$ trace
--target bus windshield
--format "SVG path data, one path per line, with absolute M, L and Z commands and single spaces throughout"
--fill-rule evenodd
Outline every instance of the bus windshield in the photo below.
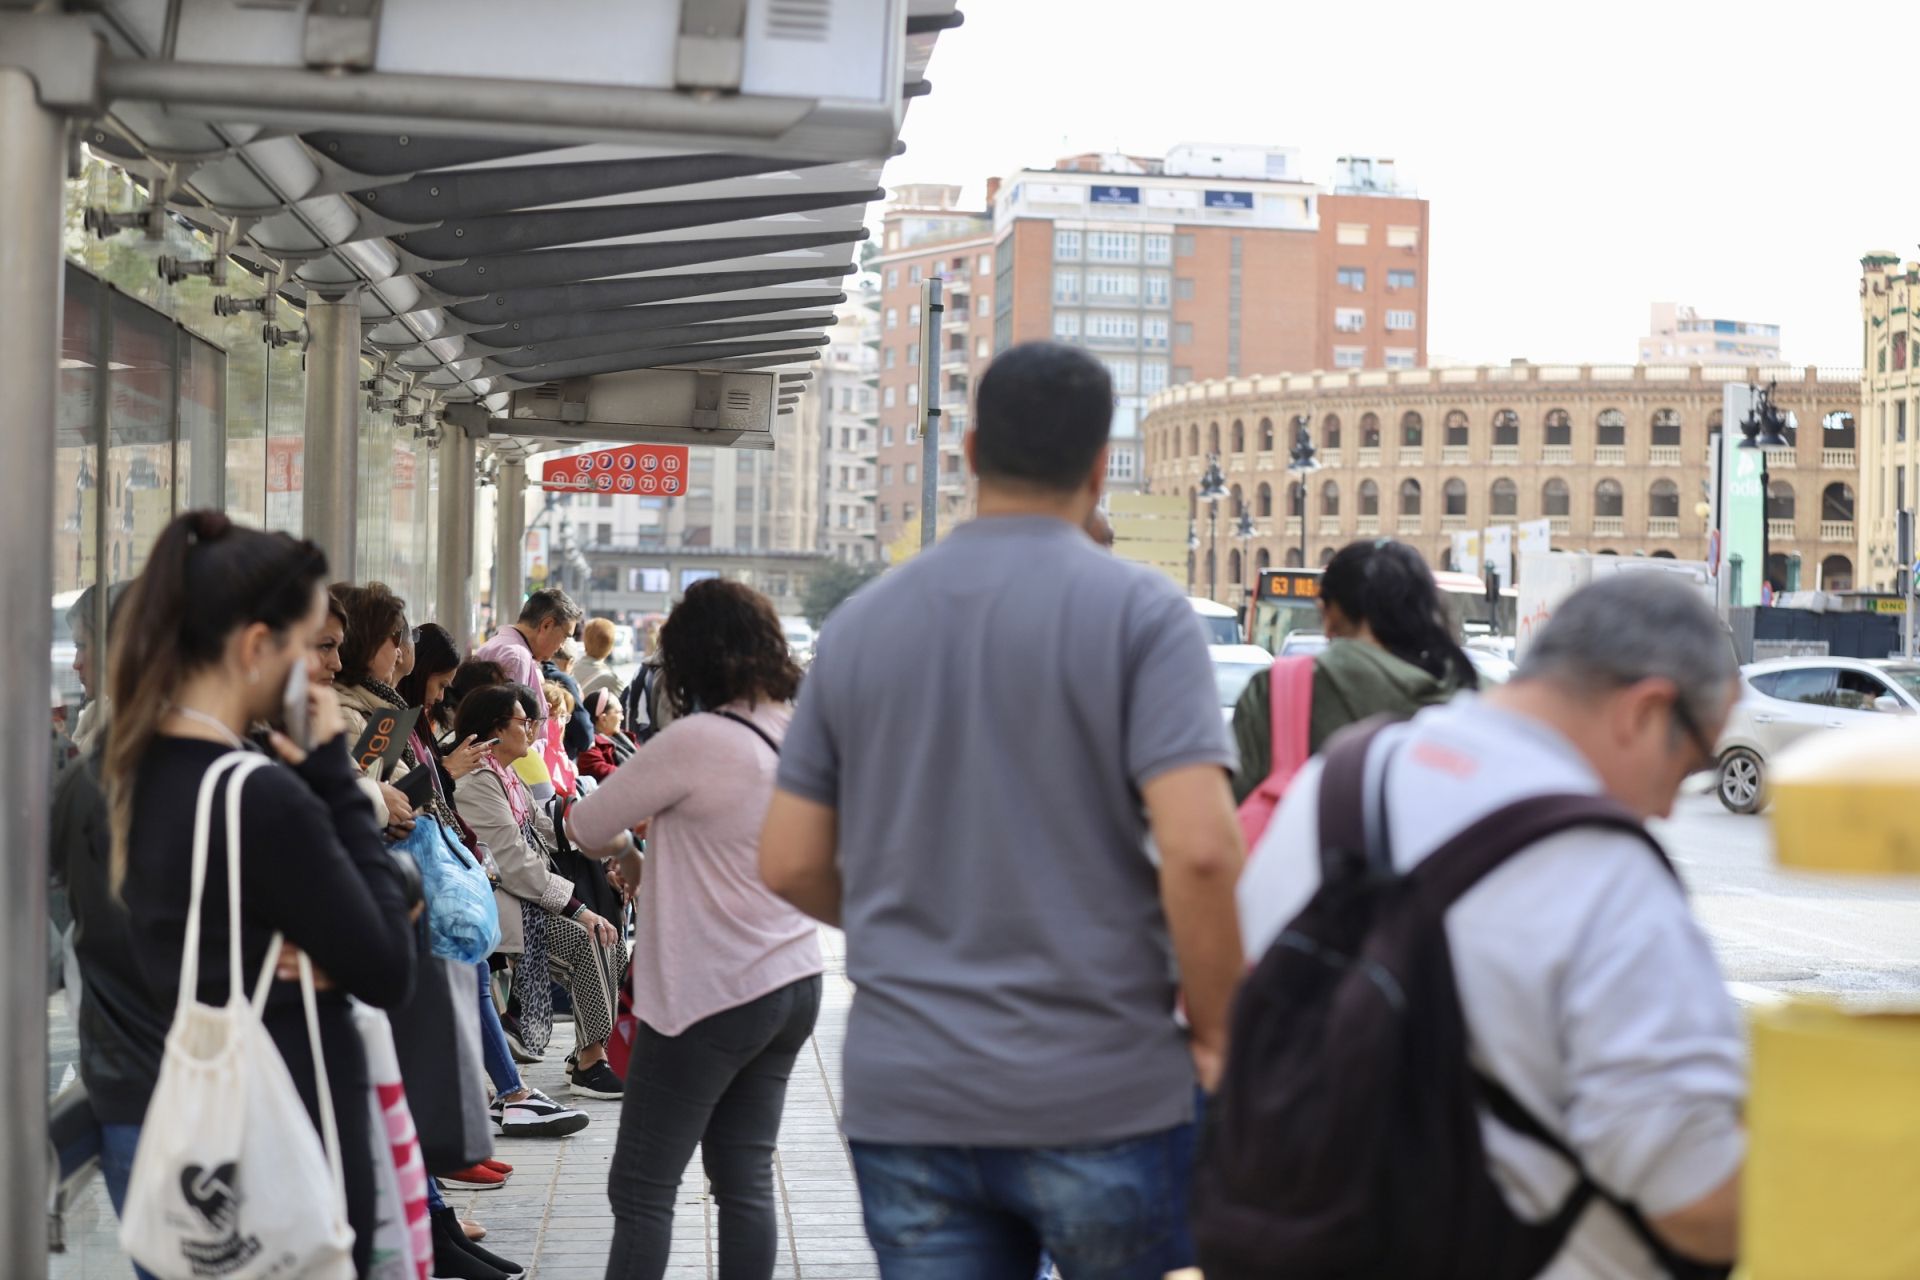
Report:
M 1323 628 L 1318 606 L 1321 570 L 1316 569 L 1269 569 L 1262 571 L 1258 582 L 1251 631 L 1251 642 L 1271 653 L 1279 654 L 1288 636 L 1296 632 L 1318 632 Z

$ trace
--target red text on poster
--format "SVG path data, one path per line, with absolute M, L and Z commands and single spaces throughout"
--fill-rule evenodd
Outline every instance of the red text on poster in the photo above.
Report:
M 592 450 L 543 463 L 541 482 L 543 490 L 632 496 L 673 497 L 686 494 L 690 450 L 686 446 L 638 445 Z

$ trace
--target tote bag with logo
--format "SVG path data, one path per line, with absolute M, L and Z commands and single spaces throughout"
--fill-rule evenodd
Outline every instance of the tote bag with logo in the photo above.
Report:
M 122 1218 L 121 1244 L 134 1261 L 160 1280 L 354 1280 L 339 1141 L 319 1033 L 311 966 L 302 956 L 300 979 L 325 1141 L 317 1135 L 278 1049 L 260 1020 L 282 942 L 276 932 L 249 1002 L 242 984 L 240 892 L 240 795 L 247 775 L 269 762 L 253 753 L 236 752 L 220 758 L 203 779 L 196 807 L 191 889 L 177 1005 L 131 1175 Z M 222 776 L 229 777 L 225 805 L 230 993 L 225 1006 L 204 1005 L 197 1000 L 200 930 L 214 793 Z

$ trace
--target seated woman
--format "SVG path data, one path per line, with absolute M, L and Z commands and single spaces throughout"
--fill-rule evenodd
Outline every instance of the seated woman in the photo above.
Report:
M 596 733 L 594 745 L 578 759 L 578 768 L 581 774 L 601 783 L 633 755 L 638 746 L 623 730 L 624 714 L 619 697 L 611 688 L 601 688 L 586 695 L 587 708 L 593 719 Z
M 576 894 L 573 882 L 553 868 L 552 851 L 558 846 L 550 819 L 514 771 L 514 762 L 535 748 L 535 726 L 543 710 L 537 695 L 521 685 L 475 689 L 462 700 L 454 731 L 459 739 L 497 740 L 478 768 L 456 783 L 455 794 L 461 812 L 493 854 L 499 869 L 500 951 L 516 957 L 514 981 L 520 1012 L 514 1032 L 531 1055 L 544 1053 L 552 1027 L 550 979 L 567 986 L 574 1005 L 575 1052 L 568 1057 L 570 1093 L 580 1096 L 615 1100 L 623 1096 L 622 1081 L 606 1063 L 606 1042 L 611 1033 L 617 990 L 628 952 L 614 925 L 590 909 Z

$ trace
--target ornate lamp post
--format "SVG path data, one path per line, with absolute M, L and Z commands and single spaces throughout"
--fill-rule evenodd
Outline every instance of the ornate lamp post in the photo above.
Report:
M 1301 523 L 1300 562 L 1302 568 L 1308 567 L 1307 510 L 1308 506 L 1307 477 L 1320 467 L 1308 428 L 1303 424 L 1296 421 L 1294 439 L 1290 449 L 1290 461 L 1287 469 L 1295 476 L 1298 492 L 1298 507 Z
M 1209 455 L 1207 468 L 1202 478 L 1198 496 L 1208 501 L 1210 510 L 1209 573 L 1209 600 L 1217 600 L 1217 547 L 1219 504 L 1226 491 L 1225 478 L 1219 464 L 1218 455 Z
M 1251 558 L 1250 543 L 1256 531 L 1255 523 L 1251 514 L 1243 506 L 1232 532 L 1241 540 L 1243 557 L 1242 569 L 1243 605 L 1251 601 L 1256 594 L 1258 577 Z
M 1778 383 L 1770 383 L 1766 388 L 1749 387 L 1754 393 L 1753 408 L 1739 426 L 1744 437 L 1736 447 L 1761 450 L 1762 561 L 1760 567 L 1763 583 L 1771 586 L 1766 577 L 1771 557 L 1770 542 L 1770 514 L 1771 492 L 1766 450 L 1789 447 L 1790 443 L 1783 430 L 1792 424 L 1790 416 L 1782 414 L 1774 404 L 1773 396 Z

